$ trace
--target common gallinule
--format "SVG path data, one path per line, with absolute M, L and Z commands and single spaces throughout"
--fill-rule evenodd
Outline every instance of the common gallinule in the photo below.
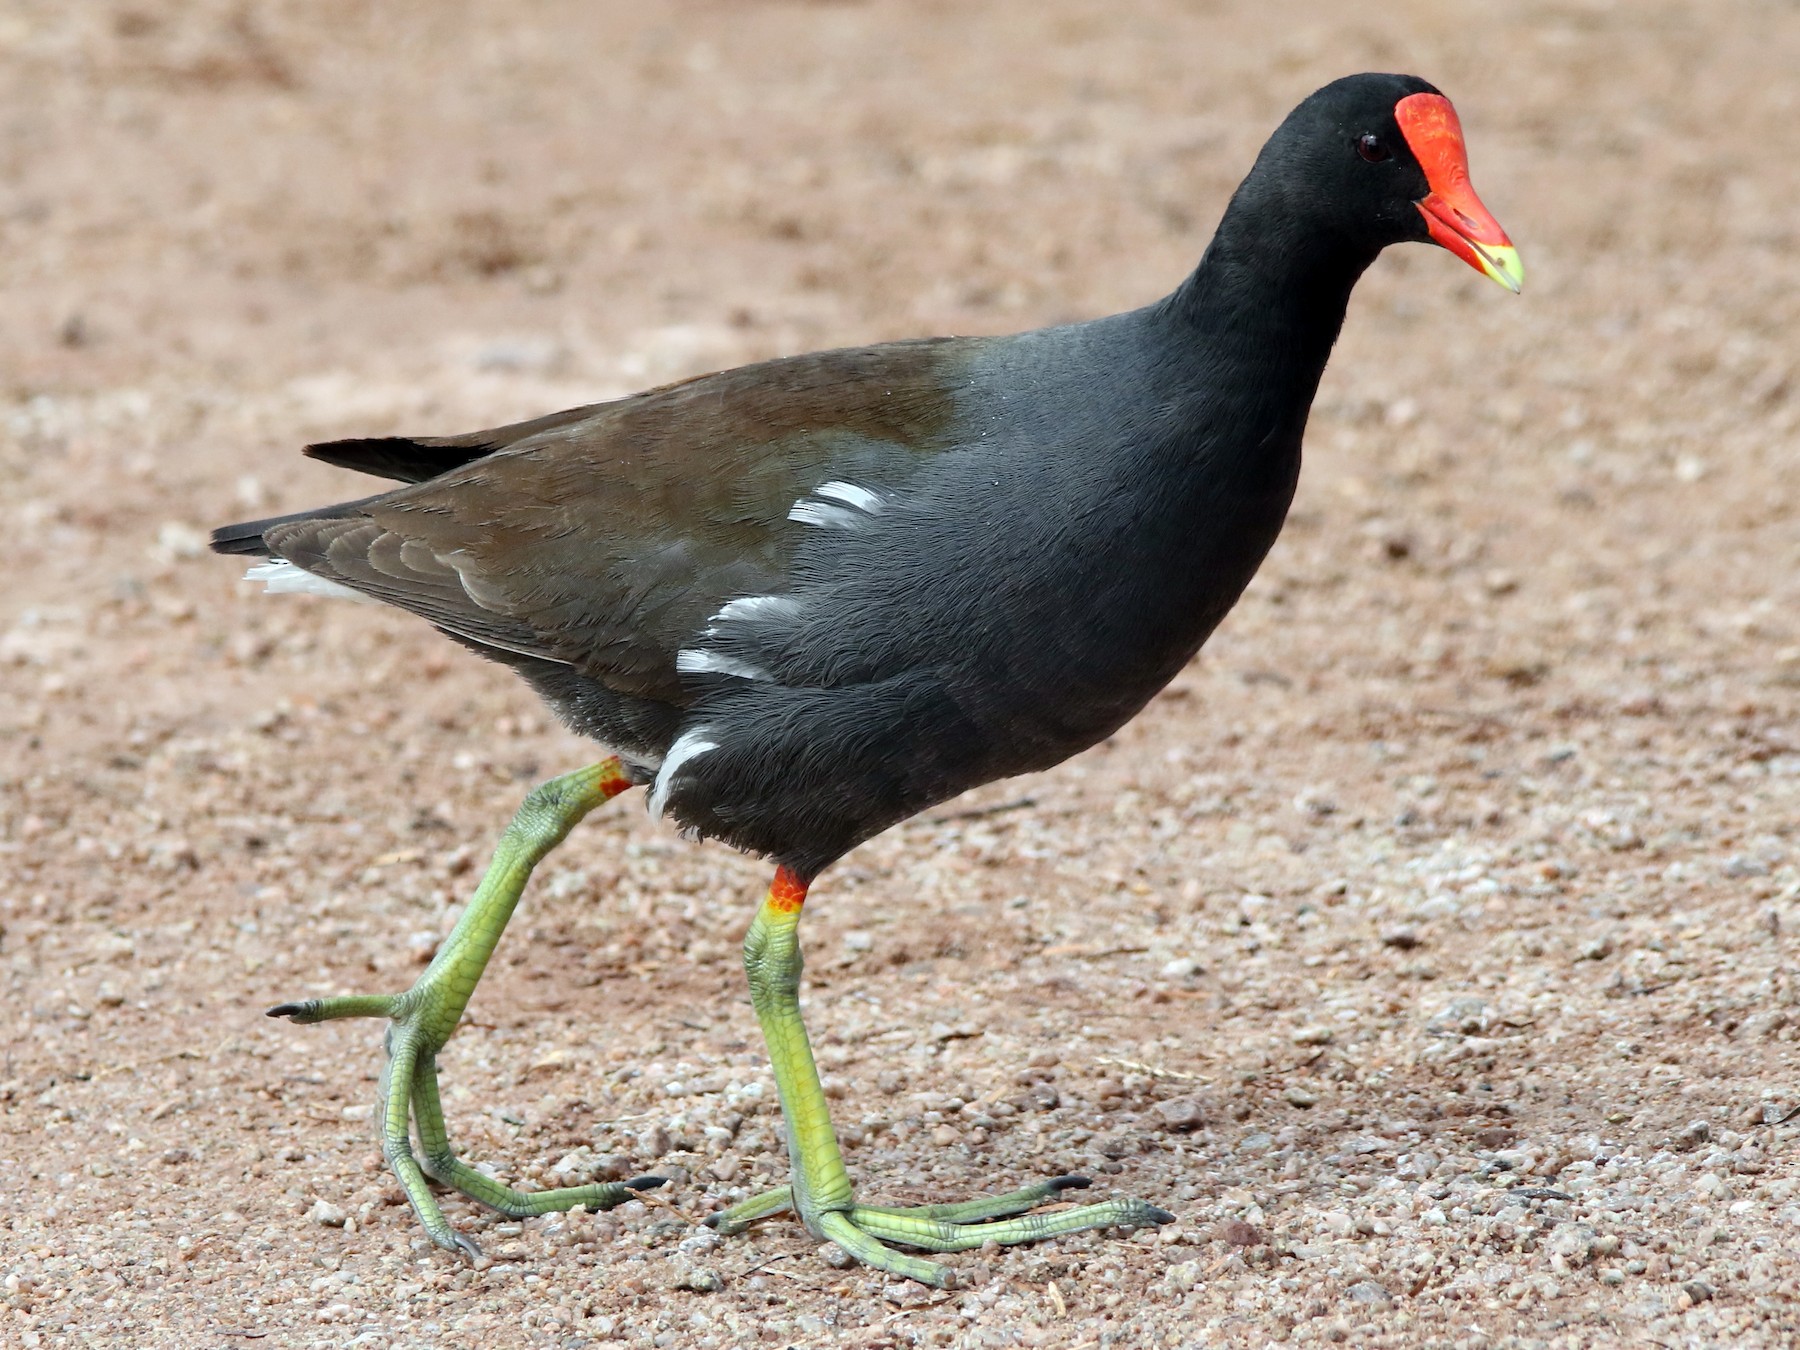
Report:
M 778 870 L 745 939 L 745 964 L 785 1115 L 793 1183 L 713 1216 L 722 1232 L 786 1210 L 869 1266 L 939 1285 L 949 1270 L 888 1244 L 944 1252 L 1171 1217 L 1137 1199 L 1029 1213 L 1084 1179 L 1067 1177 L 959 1205 L 898 1209 L 859 1204 L 844 1167 L 800 1014 L 798 922 L 810 883 L 836 858 L 887 827 L 978 784 L 1053 765 L 1113 733 L 1181 669 L 1237 600 L 1277 536 L 1295 488 L 1309 408 L 1357 279 L 1387 244 L 1433 240 L 1515 292 L 1522 276 L 1515 249 L 1471 189 L 1458 115 L 1437 89 L 1415 77 L 1366 73 L 1326 85 L 1286 117 L 1235 194 L 1198 268 L 1171 296 L 1129 314 L 1010 336 L 912 341 L 769 361 L 506 427 L 453 437 L 351 439 L 308 447 L 313 458 L 410 484 L 378 496 L 216 531 L 215 550 L 272 558 L 249 572 L 269 588 L 376 599 L 420 615 L 460 642 L 517 670 L 570 727 L 609 748 L 607 759 L 534 789 L 504 833 L 484 882 L 428 969 L 406 993 L 287 1002 L 269 1012 L 302 1024 L 353 1016 L 388 1018 L 381 1132 L 384 1153 L 431 1237 L 444 1248 L 474 1250 L 441 1215 L 426 1176 L 514 1216 L 616 1204 L 657 1178 L 521 1194 L 460 1162 L 449 1148 L 435 1066 L 535 865 L 592 808 L 635 785 L 686 831 L 772 858 Z

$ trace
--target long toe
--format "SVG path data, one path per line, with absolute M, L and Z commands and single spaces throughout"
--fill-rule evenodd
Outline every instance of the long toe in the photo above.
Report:
M 818 1235 L 836 1242 L 856 1263 L 939 1288 L 955 1287 L 953 1269 L 897 1249 L 906 1248 L 945 1254 L 971 1250 L 991 1242 L 1006 1246 L 1033 1242 L 1101 1228 L 1145 1228 L 1173 1222 L 1173 1214 L 1133 1197 L 1117 1197 L 1093 1204 L 1041 1211 L 1040 1206 L 1056 1203 L 1064 1193 L 1089 1187 L 1088 1178 L 1064 1175 L 1013 1191 L 956 1203 L 905 1207 L 853 1204 L 850 1208 L 820 1214 L 808 1225 Z M 787 1188 L 758 1195 L 705 1220 L 709 1226 L 726 1235 L 741 1232 L 755 1220 L 790 1210 L 791 1193 Z
M 1026 1212 L 1026 1206 L 1000 1206 L 980 1201 L 957 1206 L 926 1206 L 909 1209 L 858 1206 L 849 1210 L 848 1219 L 871 1238 L 936 1252 L 951 1253 L 973 1249 L 989 1242 L 1013 1246 L 1101 1228 L 1116 1227 L 1131 1228 L 1155 1226 L 1172 1220 L 1173 1216 L 1136 1198 L 1121 1197 L 1090 1205 L 1043 1212 Z M 961 1218 L 945 1219 L 946 1210 L 961 1213 Z M 1013 1196 L 992 1198 L 1011 1202 Z
M 792 1187 L 781 1187 L 749 1197 L 725 1210 L 707 1216 L 703 1221 L 705 1225 L 724 1235 L 734 1235 L 744 1232 L 754 1223 L 762 1219 L 789 1212 L 792 1208 Z

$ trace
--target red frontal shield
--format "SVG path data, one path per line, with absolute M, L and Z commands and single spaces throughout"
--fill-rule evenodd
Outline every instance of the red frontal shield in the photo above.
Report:
M 1516 252 L 1504 230 L 1481 202 L 1470 183 L 1467 154 L 1459 119 L 1449 100 L 1438 94 L 1418 92 L 1399 101 L 1394 110 L 1397 123 L 1426 178 L 1430 193 L 1417 204 L 1432 240 L 1517 294 L 1522 282 L 1522 269 Z

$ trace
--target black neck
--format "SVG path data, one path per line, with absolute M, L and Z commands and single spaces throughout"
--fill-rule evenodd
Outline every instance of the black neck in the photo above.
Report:
M 1239 187 L 1195 272 L 1156 308 L 1187 331 L 1186 343 L 1215 374 L 1234 365 L 1254 369 L 1256 375 L 1228 386 L 1245 391 L 1257 402 L 1296 411 L 1304 418 L 1346 314 L 1350 293 L 1377 253 L 1357 246 L 1309 218 L 1305 203 L 1292 201 L 1270 175 L 1255 172 Z

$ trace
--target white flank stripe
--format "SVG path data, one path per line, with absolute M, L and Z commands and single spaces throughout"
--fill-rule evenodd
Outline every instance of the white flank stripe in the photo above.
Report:
M 732 600 L 722 607 L 708 622 L 739 620 L 743 621 L 780 619 L 796 617 L 801 610 L 801 602 L 790 596 L 750 596 Z
M 868 514 L 877 514 L 885 507 L 882 498 L 871 490 L 843 481 L 830 481 L 815 489 L 816 496 L 840 501 Z
M 799 523 L 828 528 L 851 530 L 861 528 L 868 517 L 852 508 L 806 499 L 795 503 L 788 514 L 789 519 Z
M 684 649 L 677 652 L 676 669 L 682 673 L 718 673 L 756 681 L 771 681 L 773 677 L 765 670 L 755 665 L 724 654 L 700 649 Z
M 659 769 L 649 798 L 648 809 L 653 818 L 661 818 L 673 781 L 673 776 L 686 762 L 718 748 L 718 742 L 703 739 L 710 729 L 698 727 L 684 733 L 672 744 Z
M 260 563 L 250 567 L 244 575 L 244 579 L 264 583 L 267 594 L 300 593 L 367 603 L 377 603 L 373 598 L 340 583 L 313 574 L 284 559 Z

